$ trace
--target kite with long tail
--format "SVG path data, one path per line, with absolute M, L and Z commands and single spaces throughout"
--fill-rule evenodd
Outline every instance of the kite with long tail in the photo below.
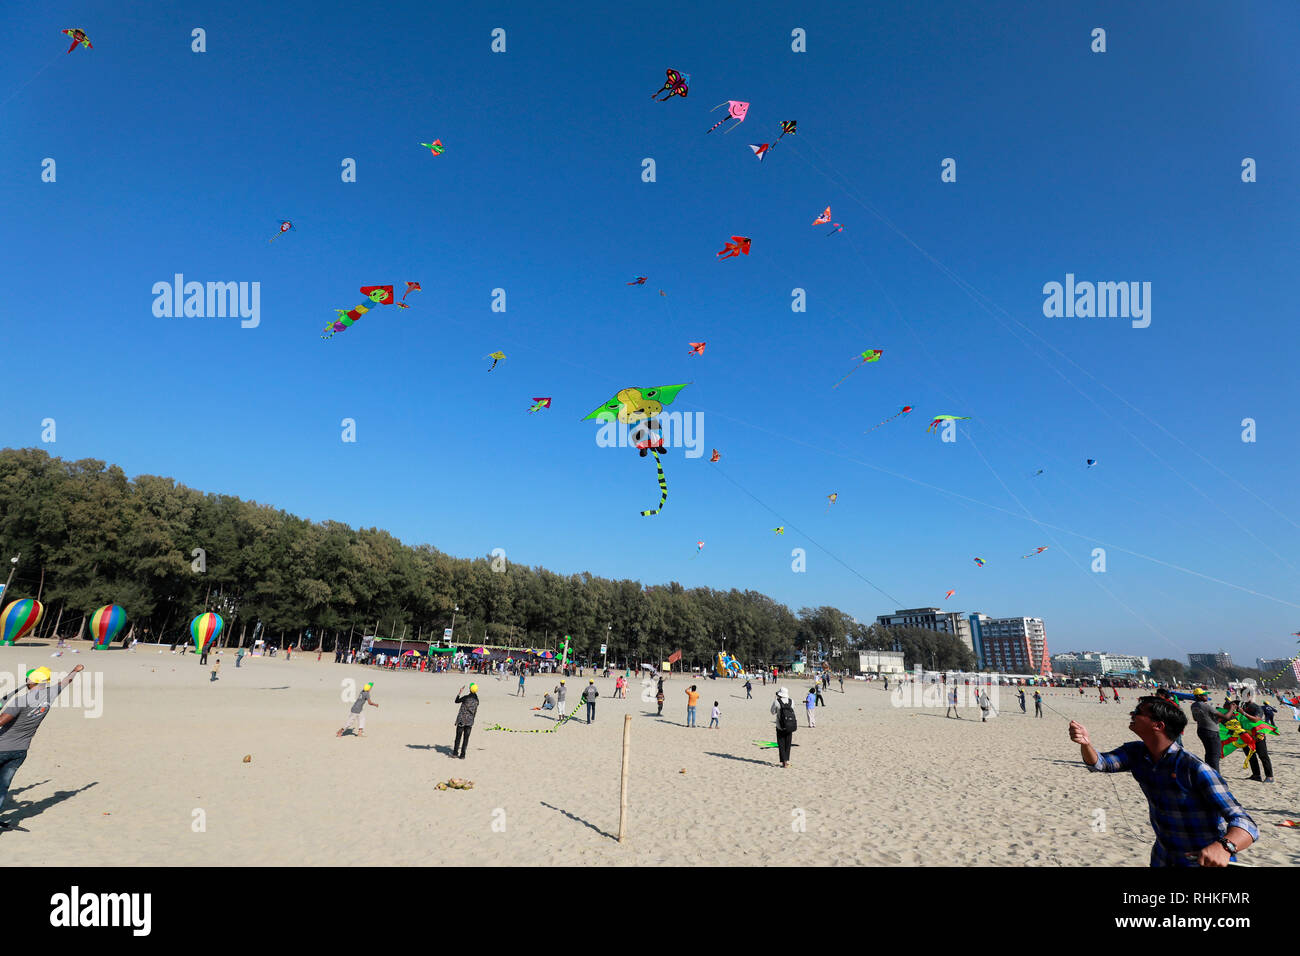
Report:
M 870 349 L 861 353 L 861 361 L 832 387 L 835 388 L 865 364 L 878 361 L 883 354 L 883 350 L 877 349 Z
M 489 372 L 493 370 L 498 362 L 506 358 L 505 352 L 498 350 L 484 357 L 487 358 L 492 358 L 493 362 L 488 370 Z
M 325 327 L 321 335 L 322 339 L 328 339 L 347 328 L 364 315 L 375 305 L 386 305 L 394 303 L 394 293 L 393 286 L 362 286 L 360 292 L 367 297 L 370 305 L 364 303 L 349 310 L 337 309 L 338 319 Z
M 899 411 L 893 415 L 883 420 L 871 429 L 867 430 L 864 434 L 873 431 L 897 417 L 910 413 L 912 410 L 912 406 L 906 405 L 901 407 Z
M 730 132 L 744 121 L 750 104 L 742 101 L 728 101 L 714 107 L 711 112 L 724 106 L 728 107 L 728 113 L 705 133 L 710 133 L 719 126 L 731 119 L 738 121 L 725 132 Z
M 651 454 L 655 460 L 658 483 L 661 491 L 661 498 L 657 508 L 640 512 L 644 516 L 658 515 L 666 502 L 667 487 L 660 454 L 666 447 L 662 437 L 657 434 L 661 427 L 656 416 L 663 412 L 663 406 L 673 402 L 685 384 L 645 388 L 629 387 L 622 389 L 612 398 L 584 417 L 583 421 L 591 419 L 610 423 L 637 424 L 632 434 L 641 457 Z

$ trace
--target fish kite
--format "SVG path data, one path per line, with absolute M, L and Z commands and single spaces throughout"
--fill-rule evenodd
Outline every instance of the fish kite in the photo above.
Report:
M 773 530 L 777 535 L 784 535 L 784 530 L 785 532 L 784 526 L 779 526 L 771 530 Z
M 832 218 L 831 211 L 831 207 L 827 206 L 822 214 L 813 221 L 812 225 L 830 224 Z
M 883 420 L 871 429 L 863 433 L 870 433 L 888 422 L 901 415 L 908 414 L 913 410 L 911 406 L 906 405 L 901 407 L 899 411 L 885 420 Z
M 488 371 L 492 371 L 495 367 L 498 361 L 505 359 L 507 355 L 502 351 L 496 351 L 484 357 L 489 357 L 493 359 L 492 365 Z
M 625 284 L 630 286 L 635 285 L 641 286 L 645 284 L 648 277 L 644 276 L 638 276 L 632 281 Z
M 943 422 L 947 421 L 966 420 L 970 420 L 969 416 L 937 415 L 931 422 L 927 428 L 927 432 L 933 431 L 941 426 Z
M 948 590 L 945 595 L 945 601 L 949 599 L 955 592 L 955 589 L 951 590 Z
M 861 360 L 855 367 L 832 387 L 835 388 L 865 364 L 879 360 L 884 350 L 876 349 L 870 349 L 861 353 Z
M 640 512 L 644 516 L 658 515 L 666 502 L 667 487 L 659 452 L 666 449 L 662 437 L 657 435 L 661 428 L 656 416 L 661 413 L 665 404 L 671 404 L 679 393 L 688 383 L 645 388 L 629 387 L 622 389 L 612 398 L 587 415 L 583 420 L 595 419 L 599 421 L 626 424 L 642 423 L 632 433 L 641 458 L 651 453 L 655 460 L 661 499 L 657 508 Z
M 402 297 L 403 302 L 408 294 L 413 291 L 422 291 L 420 284 L 421 283 L 408 281 L 406 284 L 407 288 Z
M 371 305 L 361 304 L 350 310 L 336 309 L 339 318 L 325 327 L 322 334 L 322 339 L 327 339 L 349 327 L 375 305 L 384 305 L 393 304 L 394 300 L 393 286 L 364 286 L 360 288 L 360 292 L 367 297 Z
M 1023 558 L 1021 559 L 1030 557 L 1035 556 L 1049 549 L 1045 546 L 1038 548 L 1033 552 L 1029 554 L 1021 556 Z
M 753 151 L 756 157 L 760 162 L 764 159 L 765 155 L 770 148 L 771 144 L 764 143 L 762 144 L 749 144 L 749 148 Z
M 828 512 L 831 504 L 835 503 L 839 494 L 833 493 L 827 496 L 828 500 L 827 511 Z
M 720 455 L 719 451 L 715 447 L 712 451 L 710 462 L 716 462 L 720 460 Z
M 78 28 L 71 28 L 60 31 L 65 35 L 72 38 L 72 43 L 65 53 L 71 53 L 79 43 L 87 49 L 93 48 L 92 44 L 84 31 Z
M 986 566 L 984 560 L 978 557 L 973 558 L 975 564 L 980 567 Z
M 687 353 L 703 356 L 707 342 L 689 342 L 690 348 Z
M 705 133 L 710 133 L 719 126 L 731 119 L 738 120 L 735 124 L 725 132 L 729 132 L 745 120 L 750 103 L 741 101 L 729 101 L 714 107 L 711 111 L 728 106 L 728 114 Z
M 291 222 L 286 220 L 280 222 L 278 231 L 276 235 L 272 236 L 268 242 L 273 242 L 275 238 L 295 228 Z
M 751 239 L 747 237 L 737 236 L 731 236 L 732 242 L 725 243 L 724 248 L 717 253 L 719 259 L 738 256 L 742 254 L 749 255 Z
M 436 139 L 431 143 L 420 144 L 421 146 L 429 149 L 432 155 L 436 156 L 443 154 L 445 148 L 440 139 Z
M 533 400 L 534 404 L 530 407 L 529 412 L 530 413 L 536 412 L 542 408 L 547 408 L 551 407 L 551 397 L 535 397 Z
M 662 102 L 667 101 L 676 95 L 684 98 L 688 96 L 690 78 L 690 74 L 682 74 L 672 69 L 666 69 L 667 78 L 663 86 L 652 95 L 652 99 Z M 666 95 L 661 98 L 657 94 L 667 91 Z

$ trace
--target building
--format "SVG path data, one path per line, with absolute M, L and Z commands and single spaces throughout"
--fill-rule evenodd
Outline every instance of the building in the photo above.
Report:
M 1290 670 L 1293 659 L 1282 658 L 1280 659 L 1256 659 L 1256 665 L 1257 669 L 1267 674 L 1275 673 L 1284 669 Z
M 1037 618 L 1019 617 L 981 620 L 979 624 L 983 653 L 982 667 L 987 670 L 1009 673 L 1031 673 L 1049 677 L 1052 671 L 1043 621 Z
M 969 614 L 968 620 L 971 636 L 973 649 L 976 659 L 976 667 L 982 669 L 986 669 L 983 635 L 983 625 L 990 620 L 989 616 L 979 612 Z
M 1054 655 L 1051 660 L 1054 672 L 1075 676 L 1107 676 L 1111 675 L 1136 677 L 1150 670 L 1150 657 L 1133 655 L 1092 651 L 1090 652 L 1076 652 Z
M 1188 654 L 1189 666 L 1213 669 L 1232 666 L 1231 655 L 1222 650 L 1215 653 L 1206 653 Z
M 859 651 L 859 673 L 874 673 L 887 675 L 904 674 L 904 655 L 902 651 L 881 650 L 871 650 L 867 651 Z
M 887 628 L 911 626 L 936 631 L 954 636 L 972 653 L 976 653 L 972 641 L 970 621 L 960 612 L 946 612 L 936 607 L 911 609 L 899 609 L 892 615 L 879 615 L 876 620 L 878 626 Z

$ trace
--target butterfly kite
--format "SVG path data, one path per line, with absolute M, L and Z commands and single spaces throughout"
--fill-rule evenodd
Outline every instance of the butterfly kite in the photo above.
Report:
M 749 237 L 735 236 L 731 236 L 732 242 L 725 243 L 724 248 L 717 253 L 718 259 L 724 259 L 730 257 L 736 257 L 742 254 L 749 255 L 751 241 Z
M 635 285 L 641 286 L 645 284 L 648 277 L 644 276 L 638 276 L 632 281 L 625 284 L 630 286 Z
M 488 370 L 489 372 L 493 370 L 498 362 L 506 358 L 505 352 L 498 350 L 484 357 L 493 359 L 493 363 Z
M 291 222 L 286 220 L 280 222 L 277 234 L 271 237 L 271 239 L 267 242 L 272 242 L 281 235 L 282 235 L 295 228 Z
M 879 360 L 883 353 L 883 350 L 877 349 L 870 349 L 861 353 L 861 360 L 855 367 L 832 387 L 835 388 L 865 364 Z
M 534 404 L 530 407 L 529 412 L 530 414 L 543 408 L 547 408 L 551 407 L 551 397 L 536 397 L 532 400 Z
M 978 557 L 973 558 L 975 564 L 980 567 L 986 566 L 984 560 Z
M 359 305 L 350 310 L 337 309 L 338 319 L 325 327 L 322 334 L 322 339 L 328 339 L 347 328 L 369 311 L 375 305 L 388 305 L 394 303 L 394 295 L 393 286 L 362 286 L 359 291 L 366 297 L 370 304 Z
M 665 404 L 672 404 L 680 390 L 690 383 L 646 388 L 630 387 L 622 389 L 612 398 L 584 417 L 584 421 L 589 419 L 624 424 L 642 423 L 633 432 L 641 458 L 649 452 L 655 459 L 661 498 L 657 509 L 641 511 L 642 516 L 658 515 L 666 502 L 667 487 L 659 452 L 666 449 L 662 437 L 655 437 L 661 428 L 656 416 L 661 413 Z
M 731 119 L 738 121 L 725 132 L 729 132 L 745 120 L 750 103 L 740 101 L 728 101 L 715 107 L 711 111 L 727 106 L 728 110 L 727 114 L 705 133 L 710 133 L 719 126 Z
M 710 462 L 718 462 L 720 459 L 720 455 L 719 451 L 715 447 L 712 451 Z
M 409 308 L 408 304 L 404 303 L 404 300 L 409 293 L 413 291 L 422 291 L 419 282 L 406 282 L 407 288 L 402 297 L 402 301 L 396 303 L 398 307 L 404 309 Z
M 967 416 L 939 415 L 932 420 L 927 428 L 927 433 L 940 427 L 946 421 L 969 420 L 971 419 Z
M 60 31 L 65 35 L 72 38 L 72 43 L 66 52 L 70 54 L 76 47 L 79 43 L 87 49 L 93 48 L 92 44 L 85 32 L 81 29 L 77 28 L 71 28 Z
M 871 429 L 863 433 L 870 433 L 888 422 L 901 415 L 908 414 L 913 410 L 911 406 L 906 405 L 901 407 L 898 412 L 884 420 L 883 420 Z
M 1033 552 L 1029 554 L 1021 556 L 1023 558 L 1021 559 L 1030 557 L 1035 556 L 1049 549 L 1045 546 L 1038 548 Z
M 652 98 L 662 102 L 667 101 L 676 95 L 684 98 L 688 96 L 690 78 L 690 74 L 682 74 L 672 69 L 666 69 L 667 78 L 662 88 L 652 95 Z M 666 95 L 661 98 L 657 94 L 667 91 Z
M 687 353 L 703 356 L 707 342 L 689 342 L 690 348 Z

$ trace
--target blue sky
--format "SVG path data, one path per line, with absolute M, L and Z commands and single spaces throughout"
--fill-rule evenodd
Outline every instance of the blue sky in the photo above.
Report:
M 1300 7 L 1259 3 L 1247 14 L 1205 3 L 1150 6 L 935 2 L 807 14 L 775 4 L 580 5 L 558 17 L 515 3 L 482 12 L 445 5 L 260 4 L 237 12 L 218 6 L 59 4 L 9 11 L 0 95 L 0 200 L 5 210 L 3 333 L 10 372 L 0 443 L 39 446 L 42 418 L 57 420 L 56 456 L 96 458 L 321 519 L 378 527 L 464 557 L 504 548 L 509 560 L 570 572 L 763 591 L 793 606 L 834 604 L 865 620 L 903 606 L 940 605 L 1045 619 L 1052 651 L 1092 648 L 1174 657 L 1223 646 L 1241 660 L 1292 654 L 1300 619 L 1294 428 L 1296 143 L 1294 51 Z M 586 414 L 622 387 L 692 382 L 669 410 L 703 414 L 705 457 L 664 456 L 670 498 L 660 516 L 653 465 L 627 448 L 599 448 Z M 151 288 L 178 273 L 190 280 L 260 282 L 262 323 L 253 330 L 230 318 L 155 318 Z M 1042 285 L 1066 277 L 1152 283 L 1152 322 L 1044 317 Z M 318 335 L 335 310 L 360 303 L 360 285 L 422 283 L 406 311 L 383 306 L 328 342 Z M 669 66 L 692 75 L 687 99 L 651 100 Z M 752 103 L 739 129 L 705 134 L 729 98 Z M 924 429 L 936 413 L 972 416 L 949 444 Z M 752 237 L 752 255 L 718 262 L 714 255 L 732 234 Z M 774 140 L 785 118 L 800 124 L 759 164 L 746 145 Z M 95 46 L 66 55 L 61 28 L 82 26 Z M 885 354 L 832 389 L 864 348 Z M 829 203 L 843 234 L 808 225 Z M 1242 157 L 1257 160 L 1259 182 L 1241 183 Z M 1090 30 L 1107 29 L 1107 53 L 1090 52 Z M 944 157 L 957 159 L 957 183 L 939 181 Z M 1092 548 L 1105 545 L 1107 572 L 1092 573 Z M 205 29 L 207 53 L 191 53 L 192 28 Z M 490 374 L 483 355 L 500 348 L 509 357 Z M 506 29 L 506 53 L 489 50 L 494 27 Z M 807 571 L 792 572 L 792 548 L 807 549 Z M 916 411 L 863 435 L 905 403 Z M 806 30 L 807 53 L 791 52 L 793 28 Z M 807 312 L 791 312 L 793 288 L 806 289 Z M 342 419 L 356 420 L 357 442 L 341 442 Z M 490 311 L 494 288 L 506 289 L 507 312 Z M 56 160 L 57 182 L 41 182 L 43 158 Z M 1257 442 L 1240 440 L 1245 417 L 1257 420 Z M 357 182 L 341 182 L 342 160 L 356 160 Z M 645 157 L 655 159 L 656 182 L 640 178 Z M 282 217 L 297 229 L 268 243 Z M 554 407 L 526 414 L 542 394 Z

